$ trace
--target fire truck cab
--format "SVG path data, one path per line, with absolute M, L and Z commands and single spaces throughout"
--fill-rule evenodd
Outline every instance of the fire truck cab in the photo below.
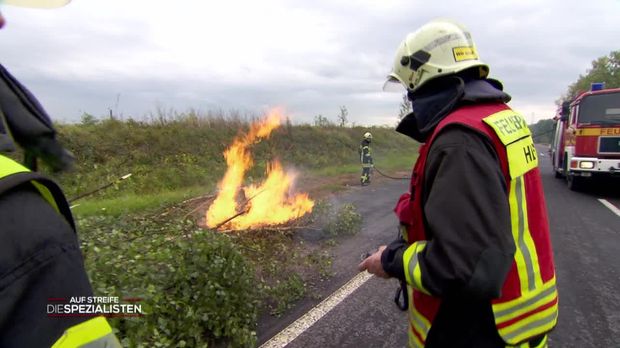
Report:
M 620 177 L 620 88 L 605 89 L 603 83 L 593 83 L 591 91 L 582 93 L 572 101 L 564 102 L 556 117 L 556 127 L 554 137 L 550 149 L 553 167 L 556 177 L 565 177 L 571 191 L 579 189 L 586 180 L 592 180 L 597 177 L 606 176 Z

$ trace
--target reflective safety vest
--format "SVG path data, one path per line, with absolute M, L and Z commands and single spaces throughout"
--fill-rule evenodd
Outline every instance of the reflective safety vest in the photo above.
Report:
M 363 140 L 359 147 L 360 160 L 362 164 L 362 167 L 367 168 L 368 168 L 372 167 L 372 163 L 373 163 L 371 154 L 371 150 L 368 142 L 364 141 Z
M 27 168 L 7 157 L 0 155 L 0 195 L 19 185 L 30 182 L 38 191 L 41 195 L 69 224 L 75 230 L 75 226 L 69 206 L 61 190 L 52 180 L 48 179 L 36 172 L 32 172 Z M 86 346 L 95 348 L 100 347 L 107 347 L 112 348 L 121 347 L 106 319 L 102 315 L 82 322 L 66 329 L 63 335 L 53 344 L 52 348 L 70 348 Z M 34 313 L 31 315 L 43 315 L 40 313 Z
M 38 190 L 41 195 L 58 213 L 62 215 L 75 232 L 75 226 L 69 206 L 60 188 L 51 180 L 38 173 L 31 171 L 27 168 L 13 160 L 0 154 L 0 195 L 9 190 L 22 184 L 29 182 Z
M 441 302 L 440 298 L 434 297 L 424 288 L 424 277 L 417 257 L 424 249 L 428 238 L 425 230 L 422 201 L 425 166 L 428 152 L 435 138 L 445 126 L 457 124 L 470 128 L 486 136 L 491 140 L 498 155 L 508 190 L 512 232 L 516 249 L 513 263 L 502 288 L 500 297 L 491 301 L 496 327 L 500 336 L 508 345 L 514 346 L 546 333 L 556 326 L 558 314 L 558 298 L 546 210 L 536 151 L 529 129 L 523 117 L 502 103 L 488 103 L 461 107 L 444 118 L 437 126 L 426 143 L 420 147 L 418 159 L 414 167 L 411 183 L 411 196 L 403 195 L 394 209 L 401 222 L 403 236 L 409 245 L 403 256 L 404 267 L 410 295 L 409 318 L 410 323 L 409 344 L 413 347 L 423 347 Z

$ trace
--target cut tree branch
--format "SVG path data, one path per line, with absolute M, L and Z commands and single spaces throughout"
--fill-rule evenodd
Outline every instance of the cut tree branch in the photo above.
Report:
M 230 217 L 216 225 L 213 229 L 217 230 L 218 229 L 229 222 L 238 217 L 245 214 L 249 211 L 250 207 L 247 206 L 250 202 L 253 199 L 263 192 L 265 190 L 261 190 L 253 196 L 247 199 L 242 206 L 243 210 Z

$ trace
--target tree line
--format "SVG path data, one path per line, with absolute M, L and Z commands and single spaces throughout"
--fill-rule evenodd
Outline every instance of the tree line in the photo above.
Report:
M 565 101 L 571 101 L 581 93 L 591 89 L 591 84 L 602 82 L 605 84 L 605 88 L 620 88 L 620 50 L 609 52 L 609 55 L 602 56 L 592 61 L 591 67 L 587 70 L 585 74 L 580 74 L 576 81 L 567 87 L 566 92 L 555 102 L 559 106 Z M 555 121 L 551 119 L 544 119 L 530 126 L 535 143 L 551 143 L 555 129 Z

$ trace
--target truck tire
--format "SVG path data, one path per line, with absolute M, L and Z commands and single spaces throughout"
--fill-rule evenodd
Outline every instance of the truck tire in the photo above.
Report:
M 567 180 L 567 184 L 568 188 L 572 191 L 580 191 L 583 186 L 583 182 L 585 179 L 579 176 L 572 175 L 568 175 L 566 176 Z
M 579 190 L 583 180 L 583 178 L 574 175 L 569 172 L 568 158 L 566 154 L 565 153 L 564 160 L 564 176 L 565 176 L 568 188 L 572 191 L 577 191 Z
M 563 178 L 564 175 L 560 172 L 560 165 L 559 163 L 557 167 L 555 164 L 554 155 L 551 155 L 552 166 L 554 173 L 554 177 L 560 179 L 558 178 Z M 559 162 L 559 159 L 558 160 Z

